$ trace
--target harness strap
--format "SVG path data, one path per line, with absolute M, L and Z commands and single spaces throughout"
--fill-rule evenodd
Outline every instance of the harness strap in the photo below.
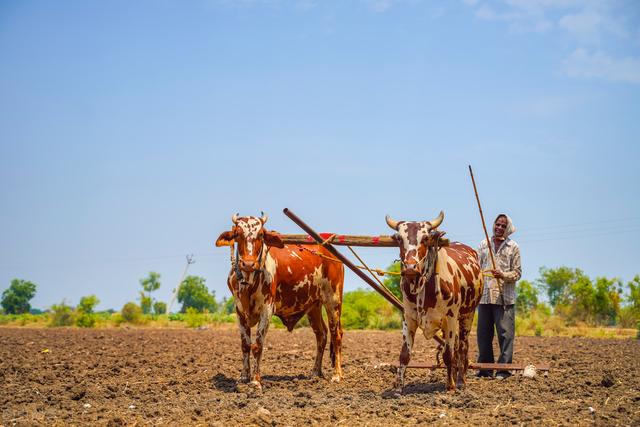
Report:
M 233 246 L 231 249 L 231 260 L 235 273 L 237 280 L 239 284 L 243 284 L 248 283 L 245 279 L 241 269 L 239 267 L 239 260 L 240 258 L 239 253 L 239 249 L 237 246 L 236 249 L 235 258 L 233 255 Z M 255 272 L 261 271 L 266 263 L 266 259 L 269 253 L 270 249 L 263 241 L 260 251 L 258 262 L 258 267 Z M 268 248 L 265 256 L 265 251 L 264 249 L 265 245 Z
M 414 292 L 409 291 L 414 295 L 416 295 L 422 291 L 427 283 L 435 273 L 435 267 L 436 267 L 439 249 L 439 241 L 441 236 L 439 232 L 435 232 L 437 233 L 435 245 L 428 248 L 424 257 L 420 260 L 418 265 L 420 265 L 426 260 L 422 268 L 422 272 L 420 276 L 417 290 Z M 436 281 L 436 295 L 441 292 L 438 281 Z

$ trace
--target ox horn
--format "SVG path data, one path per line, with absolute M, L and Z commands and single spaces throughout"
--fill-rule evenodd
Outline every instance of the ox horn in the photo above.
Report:
M 428 221 L 431 227 L 431 229 L 436 229 L 442 222 L 444 218 L 444 213 L 445 212 L 441 211 L 438 217 L 430 221 Z
M 390 228 L 391 228 L 397 231 L 399 223 L 399 222 L 394 220 L 388 215 L 386 215 L 385 218 L 386 221 Z
M 238 219 L 239 213 L 235 213 L 232 217 L 232 221 L 235 225 L 236 224 Z
M 260 219 L 263 225 L 264 224 L 267 222 L 268 218 L 268 216 L 261 211 L 261 215 Z

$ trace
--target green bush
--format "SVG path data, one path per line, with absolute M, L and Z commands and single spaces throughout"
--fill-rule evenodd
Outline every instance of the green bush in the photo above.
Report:
M 204 313 L 200 313 L 196 308 L 192 307 L 188 307 L 186 310 L 185 319 L 186 325 L 191 328 L 195 328 L 199 327 L 203 325 L 207 322 L 207 315 Z
M 168 316 L 169 321 L 184 321 L 185 319 L 185 315 L 182 313 L 169 313 Z
M 167 308 L 167 304 L 161 301 L 157 301 L 153 304 L 153 308 L 155 315 L 162 315 L 166 313 Z
M 75 323 L 77 327 L 91 328 L 95 326 L 96 322 L 96 318 L 93 314 L 83 313 L 79 313 L 76 318 Z
M 123 321 L 128 323 L 137 324 L 142 323 L 142 310 L 139 306 L 132 302 L 127 302 L 123 307 L 120 313 Z
M 38 316 L 34 315 L 30 313 L 25 313 L 18 315 L 18 317 L 20 326 L 24 326 L 27 324 L 32 323 L 36 323 L 38 320 Z
M 73 326 L 75 319 L 75 314 L 72 308 L 63 301 L 57 305 L 52 305 L 50 313 L 50 319 L 49 326 L 56 327 Z
M 374 291 L 368 291 L 361 289 L 344 293 L 342 315 L 342 324 L 345 329 L 394 329 L 401 328 L 402 320 L 400 313 L 385 300 L 381 295 Z
M 564 320 L 558 316 L 550 316 L 544 320 L 544 329 L 550 331 L 555 335 L 559 335 L 565 331 L 566 331 L 566 326 Z
M 231 314 L 235 313 L 235 302 L 233 296 L 229 297 L 231 298 L 223 298 L 222 302 L 220 304 L 220 309 L 223 313 L 227 314 Z
M 235 313 L 233 314 L 229 314 L 217 312 L 218 313 L 213 313 L 209 315 L 212 322 L 220 324 L 225 323 L 235 323 L 236 319 L 236 317 Z
M 75 324 L 80 327 L 90 328 L 95 326 L 96 322 L 96 317 L 94 311 L 95 306 L 99 303 L 99 299 L 94 295 L 90 295 L 81 298 L 79 303 L 76 309 L 77 313 Z

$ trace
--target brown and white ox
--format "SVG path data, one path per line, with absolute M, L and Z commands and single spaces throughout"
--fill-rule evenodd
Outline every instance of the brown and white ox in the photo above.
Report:
M 468 339 L 475 311 L 482 294 L 481 270 L 475 250 L 461 243 L 452 243 L 448 246 L 439 248 L 434 243 L 443 233 L 436 230 L 445 217 L 442 211 L 435 220 L 419 222 L 396 221 L 387 216 L 386 223 L 397 232 L 394 237 L 398 240 L 400 248 L 401 272 L 401 287 L 404 307 L 403 340 L 395 387 L 397 392 L 402 392 L 406 368 L 410 360 L 416 329 L 421 328 L 425 337 L 429 340 L 441 329 L 445 343 L 443 357 L 447 370 L 447 390 L 452 391 L 456 389 L 456 375 L 458 384 L 464 384 L 468 363 Z
M 312 375 L 322 377 L 322 361 L 327 339 L 327 328 L 322 315 L 322 306 L 326 310 L 330 334 L 330 357 L 334 370 L 332 381 L 342 380 L 341 357 L 342 328 L 340 319 L 342 306 L 344 270 L 342 263 L 321 257 L 317 253 L 330 257 L 330 253 L 325 248 L 318 246 L 309 246 L 310 251 L 291 245 L 284 245 L 278 234 L 263 228 L 268 216 L 255 217 L 249 216 L 239 218 L 237 214 L 232 217 L 233 227 L 231 231 L 223 232 L 216 241 L 216 246 L 236 245 L 236 253 L 227 282 L 234 297 L 240 332 L 243 364 L 240 380 L 251 383 L 261 389 L 260 363 L 266 336 L 272 315 L 278 316 L 290 332 L 299 320 L 306 314 L 316 337 L 317 351 Z M 257 333 L 252 345 L 251 328 L 257 324 Z M 250 365 L 250 351 L 253 356 L 253 371 Z

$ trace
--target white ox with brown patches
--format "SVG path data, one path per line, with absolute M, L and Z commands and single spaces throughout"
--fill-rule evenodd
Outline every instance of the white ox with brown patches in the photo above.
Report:
M 278 234 L 263 227 L 268 217 L 239 217 L 235 214 L 232 219 L 233 225 L 232 231 L 223 232 L 216 241 L 216 246 L 237 245 L 237 251 L 227 282 L 234 297 L 240 332 L 243 357 L 243 366 L 240 379 L 261 387 L 260 363 L 266 336 L 272 315 L 278 316 L 289 330 L 306 314 L 316 337 L 317 351 L 312 375 L 322 376 L 322 361 L 327 339 L 327 327 L 322 316 L 322 306 L 327 313 L 330 335 L 330 356 L 334 371 L 332 381 L 340 381 L 342 377 L 341 356 L 342 329 L 340 320 L 342 304 L 344 269 L 342 263 L 330 260 L 330 254 L 324 247 L 310 246 L 311 251 L 292 245 L 284 245 Z M 251 328 L 257 324 L 257 331 L 254 344 L 251 339 Z M 253 369 L 251 372 L 250 352 L 253 356 Z
M 442 330 L 445 342 L 443 358 L 447 368 L 447 390 L 453 391 L 456 387 L 456 376 L 458 384 L 464 384 L 468 363 L 468 340 L 475 310 L 481 298 L 483 283 L 481 279 L 481 271 L 475 250 L 461 243 L 452 243 L 448 246 L 440 248 L 434 245 L 434 240 L 442 234 L 436 230 L 445 217 L 442 211 L 437 218 L 431 221 L 416 222 L 396 221 L 387 216 L 386 220 L 388 225 L 397 232 L 395 236 L 400 246 L 401 274 L 401 287 L 404 307 L 403 340 L 395 388 L 397 392 L 402 392 L 406 368 L 410 360 L 416 329 L 421 328 L 426 339 L 432 339 L 438 330 Z

